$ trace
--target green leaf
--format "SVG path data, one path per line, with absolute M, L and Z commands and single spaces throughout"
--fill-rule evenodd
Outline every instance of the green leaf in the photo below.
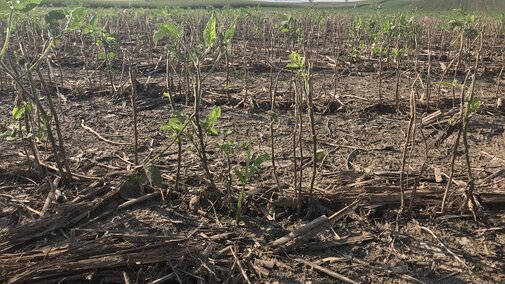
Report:
M 26 110 L 26 105 L 25 105 L 21 107 L 14 107 L 12 111 L 13 118 L 16 120 L 20 120 L 23 116 Z
M 204 118 L 202 122 L 202 126 L 206 133 L 210 135 L 214 136 L 219 134 L 218 130 L 214 128 L 215 125 L 221 116 L 221 109 L 218 105 L 218 107 L 214 107 L 208 115 Z
M 176 111 L 173 115 L 173 117 L 168 120 L 166 124 L 161 126 L 160 128 L 161 130 L 170 131 L 170 135 L 174 138 L 185 129 L 186 125 L 190 122 L 188 117 L 182 112 L 178 111 Z M 179 139 L 181 139 L 180 136 Z
M 144 189 L 145 181 L 144 183 L 143 177 L 138 175 L 139 174 L 136 174 L 129 176 L 125 183 L 121 186 L 119 193 L 122 198 L 127 200 L 140 197 L 141 196 L 145 194 Z
M 46 23 L 48 26 L 51 35 L 55 38 L 57 38 L 61 36 L 63 31 L 60 27 L 60 23 L 67 19 L 67 14 L 62 10 L 52 10 L 47 13 L 44 18 Z
M 283 22 L 282 20 L 278 26 L 278 30 L 283 33 L 287 33 L 289 32 L 292 20 L 292 17 L 293 16 L 284 14 L 283 17 Z
M 48 24 L 53 24 L 64 19 L 66 19 L 67 15 L 66 14 L 63 10 L 51 10 L 53 11 L 49 11 L 45 16 L 45 22 Z
M 116 57 L 116 53 L 111 51 L 109 52 L 104 51 L 106 50 L 100 50 L 99 54 L 98 55 L 99 59 L 102 60 L 114 61 Z
M 151 186 L 160 187 L 162 187 L 162 180 L 161 173 L 158 168 L 154 165 L 152 164 L 148 164 L 144 166 L 144 171 L 148 181 Z
M 161 24 L 155 32 L 153 38 L 156 45 L 157 45 L 159 41 L 165 38 L 168 38 L 172 40 L 178 39 L 181 37 L 182 33 L 182 29 L 174 24 L 172 23 L 163 23 L 165 24 Z
M 243 172 L 236 170 L 235 173 L 239 179 L 240 183 L 245 186 L 245 185 L 249 183 L 251 176 L 255 174 L 258 170 L 261 164 L 266 161 L 270 159 L 270 156 L 267 154 L 262 154 L 255 159 L 244 172 Z
M 249 173 L 250 171 L 250 175 L 252 175 L 257 172 L 258 169 L 262 163 L 270 159 L 270 156 L 267 154 L 263 154 L 259 156 L 258 156 L 250 166 Z
M 248 181 L 248 180 L 244 174 L 240 171 L 239 170 L 235 170 L 235 174 L 239 180 L 239 181 L 243 186 L 247 185 Z
M 480 98 L 474 98 L 472 101 L 468 102 L 467 107 L 468 105 L 468 111 L 471 113 L 473 113 L 479 110 L 482 106 L 482 102 Z
M 287 66 L 287 67 L 292 68 L 303 68 L 305 64 L 305 58 L 295 51 L 292 51 L 290 55 L 290 62 Z
M 85 35 L 90 35 L 94 36 L 99 33 L 98 22 L 99 19 L 97 15 L 93 15 L 93 16 L 89 21 L 87 24 L 83 24 L 82 28 L 82 33 Z
M 231 45 L 232 39 L 234 35 L 236 28 L 236 22 L 233 22 L 228 28 L 225 33 L 224 38 L 225 43 L 229 46 Z
M 204 41 L 207 51 L 211 49 L 214 45 L 216 40 L 217 35 L 216 30 L 216 19 L 213 15 L 209 20 L 203 34 Z
M 326 155 L 325 151 L 322 149 L 318 149 L 316 152 L 316 157 L 317 161 L 322 161 Z
M 223 151 L 226 152 L 230 152 L 236 147 L 236 143 L 232 141 L 227 141 L 217 146 Z
M 12 0 L 12 5 L 13 9 L 19 11 L 23 12 L 27 12 L 33 9 L 39 5 L 40 5 L 41 1 L 42 0 Z
M 87 9 L 83 7 L 79 7 L 74 9 L 68 15 L 69 19 L 67 25 L 67 30 L 75 30 L 80 29 L 85 25 L 85 21 L 86 13 Z
M 219 107 L 214 107 L 208 115 L 207 117 L 209 121 L 213 125 L 217 122 L 220 117 L 221 119 L 221 108 Z
M 0 0 L 0 11 L 7 11 L 11 10 L 11 6 L 4 0 Z
M 160 127 L 161 130 L 172 131 L 177 133 L 181 131 L 182 131 L 183 128 L 185 124 L 181 122 L 182 121 L 178 118 L 171 118 L 166 124 Z
M 227 136 L 231 135 L 232 133 L 232 131 L 228 129 L 224 129 L 226 130 L 223 130 L 222 135 L 226 137 Z
M 99 17 L 97 15 L 93 15 L 93 16 L 89 22 L 88 25 L 89 23 L 90 27 L 95 28 L 98 26 Z

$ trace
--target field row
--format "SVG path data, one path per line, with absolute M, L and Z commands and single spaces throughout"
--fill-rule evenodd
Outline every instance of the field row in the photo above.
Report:
M 379 1 L 368 0 L 356 2 L 342 3 L 342 1 L 332 3 L 328 1 L 315 4 L 315 7 L 325 7 L 323 8 L 357 7 L 357 12 L 371 12 L 378 3 L 380 8 L 391 11 L 424 11 L 434 13 L 445 13 L 454 9 L 460 9 L 477 13 L 487 13 L 491 15 L 501 15 L 505 13 L 505 1 L 497 0 L 449 0 L 445 1 L 433 0 L 385 0 Z M 69 1 L 59 0 L 43 0 L 43 3 L 49 5 L 82 5 L 94 7 L 149 7 L 153 8 L 160 7 L 204 7 L 211 6 L 218 7 L 227 6 L 238 7 L 255 6 L 294 7 L 307 7 L 314 6 L 313 3 L 300 4 L 277 2 L 260 1 L 250 0 L 210 0 L 206 1 L 198 0 L 173 0 L 169 1 L 165 0 L 90 0 Z

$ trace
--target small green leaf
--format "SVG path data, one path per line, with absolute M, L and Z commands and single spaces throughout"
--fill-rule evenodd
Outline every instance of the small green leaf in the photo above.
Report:
M 239 181 L 243 186 L 247 185 L 248 181 L 248 180 L 244 174 L 240 171 L 239 170 L 235 170 L 235 174 L 239 180 Z
M 217 35 L 216 30 L 216 19 L 213 15 L 209 20 L 203 34 L 204 41 L 207 51 L 211 49 L 214 45 L 216 40 Z
M 12 0 L 12 5 L 13 9 L 19 11 L 23 12 L 27 12 L 33 9 L 39 5 L 40 5 L 41 1 L 42 0 Z
M 287 33 L 289 32 L 292 20 L 292 17 L 293 16 L 284 14 L 283 17 L 283 22 L 282 20 L 278 26 L 278 30 L 283 33 Z
M 232 39 L 234 35 L 236 27 L 236 22 L 233 22 L 228 28 L 225 33 L 224 38 L 225 43 L 229 46 L 230 44 L 231 46 Z
M 318 149 L 316 152 L 316 157 L 317 161 L 322 161 L 326 155 L 325 151 L 322 149 Z
M 475 98 L 470 102 L 468 102 L 468 111 L 471 113 L 473 113 L 477 111 L 481 108 L 482 104 L 482 102 L 480 98 Z
M 151 186 L 160 187 L 162 187 L 162 180 L 161 173 L 158 168 L 154 165 L 152 164 L 148 164 L 144 166 L 144 171 L 148 181 Z
M 267 154 L 261 154 L 263 155 L 258 156 L 250 166 L 250 170 L 248 171 L 252 174 L 251 175 L 257 172 L 258 169 L 262 163 L 270 159 L 270 156 Z
M 26 110 L 26 105 L 25 105 L 21 107 L 14 107 L 12 113 L 14 119 L 16 120 L 20 120 L 23 116 Z
M 292 68 L 303 68 L 305 64 L 305 58 L 295 51 L 292 51 L 290 55 L 290 62 L 287 66 L 287 67 Z
M 44 18 L 47 25 L 48 25 L 48 29 L 52 37 L 57 38 L 58 38 L 62 35 L 63 31 L 61 27 L 60 23 L 67 19 L 67 14 L 62 10 L 52 10 L 47 13 Z
M 230 152 L 235 148 L 237 144 L 235 142 L 231 141 L 227 141 L 217 146 L 223 151 L 226 152 Z
M 266 161 L 270 159 L 270 156 L 267 154 L 262 154 L 255 159 L 244 172 L 243 172 L 236 170 L 235 173 L 237 176 L 241 184 L 245 186 L 245 185 L 249 183 L 251 176 L 255 174 L 258 170 L 261 164 Z
M 4 0 L 0 0 L 0 11 L 7 11 L 11 10 L 11 6 Z
M 89 24 L 92 28 L 96 28 L 98 25 L 99 17 L 97 15 L 93 15 L 93 16 L 90 21 Z
M 219 135 L 219 131 L 216 129 L 212 127 L 213 128 L 209 128 L 208 130 L 208 134 L 211 136 L 215 136 Z
M 163 23 L 165 24 L 161 24 L 155 32 L 153 38 L 156 45 L 157 45 L 159 41 L 165 38 L 168 38 L 172 40 L 179 39 L 182 34 L 182 29 L 174 24 L 172 23 Z
M 144 187 L 145 183 L 143 182 L 143 178 L 137 174 L 136 174 L 129 176 L 125 183 L 121 186 L 119 193 L 122 198 L 127 200 L 140 197 L 140 196 L 144 195 Z
M 53 24 L 61 20 L 66 19 L 67 15 L 66 14 L 63 10 L 51 10 L 53 11 L 49 11 L 45 16 L 45 22 L 48 24 Z
M 221 116 L 221 108 L 219 107 L 214 107 L 208 115 L 204 118 L 202 122 L 202 126 L 205 131 L 208 135 L 215 136 L 219 134 L 218 130 L 214 128 L 215 125 Z
M 68 14 L 69 19 L 67 25 L 67 29 L 70 30 L 74 30 L 81 29 L 85 24 L 86 8 L 82 7 L 79 7 L 74 9 Z
M 218 121 L 219 118 L 221 118 L 221 108 L 219 107 L 214 107 L 210 113 L 209 113 L 208 117 L 209 121 L 211 121 L 213 125 L 214 124 Z
M 169 119 L 169 121 L 164 125 L 159 128 L 162 130 L 175 132 L 175 134 L 181 132 L 184 128 L 186 123 L 183 120 L 182 122 L 182 117 L 176 117 Z
M 114 61 L 116 57 L 116 53 L 114 52 L 106 52 L 105 50 L 101 50 L 98 55 L 99 59 L 102 60 Z

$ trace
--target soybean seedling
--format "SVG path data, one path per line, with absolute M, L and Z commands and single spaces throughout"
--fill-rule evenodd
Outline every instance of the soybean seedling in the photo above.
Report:
M 211 190 L 218 191 L 209 168 L 206 147 L 206 140 L 207 134 L 217 134 L 214 128 L 209 128 L 209 123 L 214 121 L 215 116 L 218 110 L 220 118 L 220 109 L 214 109 L 211 113 L 209 119 L 202 119 L 200 113 L 200 108 L 202 97 L 202 86 L 204 81 L 214 69 L 216 64 L 222 56 L 221 52 L 216 56 L 210 69 L 206 74 L 202 73 L 202 64 L 205 59 L 214 49 L 217 39 L 216 19 L 213 14 L 208 21 L 202 36 L 204 41 L 195 47 L 191 47 L 185 41 L 182 28 L 172 23 L 165 23 L 160 25 L 158 29 L 154 34 L 154 40 L 157 45 L 160 40 L 165 38 L 169 38 L 169 43 L 166 44 L 166 48 L 170 49 L 177 56 L 182 60 L 191 62 L 193 69 L 193 78 L 194 114 L 193 118 L 198 138 L 198 143 L 197 147 L 204 171 L 209 182 Z
M 185 129 L 190 120 L 183 112 L 176 111 L 171 119 L 170 118 L 166 124 L 160 127 L 161 130 L 169 131 L 169 138 L 176 139 L 177 143 L 177 165 L 175 187 L 175 191 L 179 191 L 180 181 L 180 177 L 182 158 L 182 147 L 183 137 L 181 134 Z
M 236 223 L 238 224 L 240 222 L 243 212 L 243 206 L 245 199 L 245 193 L 246 187 L 249 183 L 252 177 L 258 170 L 261 164 L 266 161 L 270 159 L 269 154 L 263 154 L 253 159 L 252 152 L 252 145 L 251 140 L 249 135 L 247 146 L 247 153 L 245 167 L 241 170 L 235 170 L 235 173 L 241 185 L 241 190 L 237 202 Z
M 232 194 L 232 180 L 233 182 L 231 164 L 232 166 L 232 158 L 237 155 L 239 151 L 247 147 L 247 143 L 240 143 L 230 140 L 226 139 L 231 135 L 232 131 L 226 130 L 222 132 L 224 142 L 218 145 L 218 148 L 222 151 L 226 158 L 227 168 L 227 182 L 226 186 L 227 190 L 228 198 L 230 201 Z

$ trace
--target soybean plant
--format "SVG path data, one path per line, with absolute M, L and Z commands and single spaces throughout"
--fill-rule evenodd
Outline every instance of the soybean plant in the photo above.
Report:
M 479 33 L 480 41 L 480 46 L 477 51 L 475 65 L 467 71 L 467 73 L 461 93 L 460 102 L 460 123 L 458 132 L 454 146 L 451 159 L 449 179 L 445 190 L 441 206 L 441 211 L 444 211 L 446 201 L 454 173 L 454 166 L 461 137 L 464 148 L 464 155 L 468 180 L 465 192 L 465 202 L 463 206 L 466 209 L 470 209 L 475 216 L 475 212 L 480 206 L 478 200 L 474 197 L 475 183 L 472 171 L 469 150 L 467 134 L 469 126 L 470 119 L 474 113 L 480 109 L 482 105 L 480 98 L 476 98 L 474 88 L 475 88 L 476 74 L 478 70 L 480 62 L 480 57 L 483 45 L 483 30 Z M 465 90 L 465 84 L 473 70 L 471 83 L 467 90 Z
M 194 115 L 193 117 L 197 132 L 198 140 L 198 145 L 197 149 L 207 178 L 211 189 L 217 192 L 217 188 L 209 168 L 206 147 L 206 135 L 204 125 L 205 121 L 201 120 L 200 109 L 202 97 L 202 86 L 205 80 L 214 69 L 215 66 L 222 56 L 220 51 L 213 61 L 212 66 L 206 75 L 202 73 L 202 66 L 204 59 L 213 52 L 217 39 L 216 18 L 212 15 L 207 24 L 203 34 L 203 42 L 195 47 L 190 47 L 186 42 L 184 37 L 182 28 L 172 23 L 165 23 L 160 25 L 154 34 L 154 40 L 157 45 L 161 39 L 168 38 L 169 42 L 165 46 L 185 62 L 189 61 L 192 65 L 193 69 L 193 83 Z
M 223 152 L 226 158 L 226 168 L 227 166 L 226 175 L 226 186 L 228 197 L 227 195 L 228 200 L 231 200 L 232 194 L 232 167 L 231 169 L 232 163 L 232 158 L 237 155 L 238 151 L 245 148 L 247 146 L 246 143 L 240 143 L 227 139 L 232 132 L 228 130 L 222 132 L 224 142 L 218 145 L 219 149 Z
M 67 14 L 51 11 L 44 18 L 49 31 L 49 38 L 45 41 L 42 51 L 38 53 L 34 61 L 30 60 L 26 49 L 23 44 L 19 44 L 19 52 L 10 45 L 13 29 L 20 15 L 27 13 L 35 8 L 40 4 L 41 0 L 25 0 L 9 1 L 1 0 L 0 5 L 0 12 L 8 14 L 3 46 L 0 52 L 0 70 L 13 80 L 14 87 L 18 90 L 12 116 L 18 122 L 18 132 L 22 140 L 27 141 L 35 161 L 41 179 L 45 174 L 35 139 L 47 136 L 52 148 L 57 167 L 63 182 L 67 184 L 71 181 L 72 177 L 69 165 L 66 156 L 57 113 L 52 101 L 52 97 L 48 87 L 41 74 L 39 66 L 45 59 L 62 34 L 70 29 L 70 25 L 72 21 L 72 12 Z M 46 94 L 50 112 L 47 112 L 41 102 L 42 91 Z M 41 80 L 42 90 L 35 85 L 33 74 L 35 71 Z M 61 20 L 63 28 L 54 23 Z M 24 65 L 19 61 L 20 57 L 24 59 Z M 53 131 L 53 121 L 56 132 L 56 138 Z M 28 159 L 28 151 L 24 149 Z
M 251 178 L 258 170 L 261 164 L 266 161 L 270 158 L 268 154 L 263 154 L 253 159 L 252 152 L 252 145 L 251 140 L 248 134 L 247 153 L 245 164 L 245 168 L 241 170 L 235 170 L 235 173 L 241 185 L 241 190 L 237 202 L 236 223 L 240 222 L 243 212 L 243 204 L 245 200 L 245 191 L 246 187 L 249 183 Z
M 173 115 L 168 121 L 165 125 L 161 126 L 160 130 L 164 130 L 169 132 L 169 138 L 176 139 L 177 143 L 177 164 L 175 186 L 175 191 L 179 191 L 180 183 L 180 177 L 182 158 L 182 150 L 183 135 L 181 135 L 184 130 L 189 122 L 189 118 L 182 112 L 176 111 Z
M 317 146 L 317 135 L 315 127 L 313 96 L 313 90 L 312 67 L 311 63 L 306 63 L 305 56 L 300 56 L 297 52 L 293 51 L 290 57 L 291 62 L 286 66 L 296 70 L 298 75 L 303 81 L 304 92 L 307 105 L 310 128 L 312 144 L 312 173 L 309 188 L 309 215 L 313 209 L 313 192 L 317 170 L 317 161 L 319 160 Z M 303 174 L 303 161 L 301 162 L 300 169 L 300 184 Z M 300 136 L 300 150 L 303 146 Z M 301 192 L 301 185 L 299 189 Z M 301 159 L 303 159 L 302 154 Z

